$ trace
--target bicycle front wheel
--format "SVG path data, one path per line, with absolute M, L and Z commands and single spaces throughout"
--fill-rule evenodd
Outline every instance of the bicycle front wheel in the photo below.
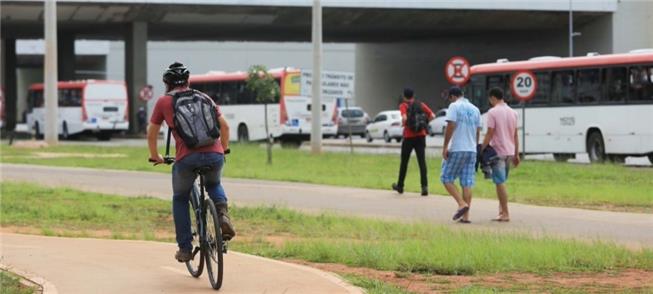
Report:
M 200 228 L 201 213 L 198 213 L 199 203 L 199 194 L 198 187 L 195 185 L 191 191 L 190 200 L 190 208 L 191 230 L 193 239 L 192 241 L 193 249 L 192 254 L 193 258 L 189 261 L 186 262 L 186 266 L 191 276 L 198 278 L 202 273 L 204 265 L 204 256 L 201 252 L 200 247 L 200 238 L 201 226 Z
M 206 222 L 206 236 L 205 249 L 204 251 L 207 270 L 210 282 L 213 289 L 217 290 L 221 288 L 223 277 L 223 242 L 220 221 L 214 202 L 210 199 L 205 199 L 205 212 L 204 214 Z

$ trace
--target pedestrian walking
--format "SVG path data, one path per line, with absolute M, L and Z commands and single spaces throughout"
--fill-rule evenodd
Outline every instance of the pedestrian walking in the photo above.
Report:
M 402 195 L 404 188 L 404 183 L 407 170 L 408 164 L 412 151 L 415 150 L 420 171 L 421 195 L 428 196 L 428 187 L 427 168 L 425 158 L 426 137 L 428 126 L 428 122 L 435 118 L 431 109 L 425 104 L 415 99 L 413 90 L 409 88 L 405 88 L 403 92 L 403 97 L 399 108 L 402 116 L 403 134 L 401 153 L 401 160 L 399 172 L 398 181 L 392 184 L 392 189 Z
M 496 192 L 500 203 L 499 214 L 493 221 L 507 222 L 511 220 L 508 209 L 508 195 L 505 183 L 507 181 L 511 163 L 516 167 L 520 164 L 518 132 L 517 127 L 518 115 L 504 100 L 504 96 L 503 91 L 499 88 L 492 88 L 489 92 L 489 101 L 492 107 L 487 114 L 487 123 L 488 129 L 482 144 L 482 150 L 491 145 L 498 155 L 490 161 L 491 167 L 491 177 L 496 186 Z
M 472 188 L 475 183 L 475 170 L 476 156 L 480 133 L 480 112 L 478 108 L 471 103 L 464 97 L 461 89 L 455 86 L 450 88 L 447 96 L 450 103 L 448 109 L 446 118 L 447 124 L 442 154 L 443 162 L 442 160 L 441 181 L 446 189 L 458 204 L 458 208 L 453 217 L 453 221 L 458 221 L 462 223 L 470 223 L 469 216 L 469 212 L 472 196 Z M 463 193 L 461 198 L 460 193 L 454 183 L 457 177 L 460 179 L 460 184 Z

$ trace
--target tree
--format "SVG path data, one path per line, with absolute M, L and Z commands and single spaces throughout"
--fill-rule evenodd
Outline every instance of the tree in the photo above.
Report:
M 279 86 L 272 75 L 268 71 L 264 65 L 252 65 L 248 71 L 248 77 L 246 85 L 246 88 L 255 94 L 256 101 L 264 104 L 266 137 L 267 147 L 267 160 L 268 164 L 272 164 L 272 139 L 269 133 L 268 118 L 268 104 L 275 102 L 276 98 L 280 96 Z

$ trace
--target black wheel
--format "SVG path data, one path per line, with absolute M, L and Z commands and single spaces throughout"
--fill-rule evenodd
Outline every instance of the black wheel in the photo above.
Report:
M 69 139 L 70 137 L 69 131 L 68 129 L 67 122 L 64 121 L 62 125 L 62 139 Z
M 191 222 L 191 230 L 193 238 L 192 242 L 193 248 L 193 259 L 186 262 L 186 266 L 191 276 L 198 278 L 202 274 L 204 266 L 204 256 L 201 252 L 200 245 L 200 229 L 198 220 L 202 218 L 196 214 L 196 210 L 198 206 L 197 201 L 199 193 L 198 191 L 198 187 L 195 185 L 191 192 L 190 210 Z
M 648 158 L 651 164 L 653 164 L 653 153 L 652 153 L 648 155 Z
M 249 141 L 249 137 L 248 130 L 247 126 L 244 124 L 240 124 L 238 127 L 238 133 L 237 131 L 238 137 L 238 141 L 242 143 L 245 143 Z
M 384 135 L 384 140 L 386 143 L 390 143 L 392 139 L 389 135 L 387 131 L 385 131 L 383 137 Z
M 204 251 L 207 271 L 211 285 L 216 290 L 221 288 L 223 277 L 223 242 L 220 221 L 213 201 L 209 199 L 205 199 L 205 213 L 204 213 L 206 224 L 206 239 Z
M 553 156 L 554 156 L 554 160 L 558 162 L 567 162 L 569 159 L 574 158 L 574 155 L 570 154 L 560 153 L 554 153 Z
M 99 132 L 96 136 L 99 141 L 109 141 L 111 139 L 112 135 L 112 133 L 108 131 L 101 131 L 103 132 Z
M 621 155 L 611 154 L 613 155 L 608 155 L 607 157 L 610 162 L 618 164 L 622 164 L 625 163 L 626 156 L 622 155 Z
M 370 131 L 366 131 L 366 132 L 365 136 L 368 143 L 370 143 L 374 140 L 373 139 L 370 133 L 368 132 Z
M 589 158 L 592 163 L 600 163 L 604 162 L 606 158 L 603 138 L 601 133 L 598 131 L 593 131 L 589 136 L 587 142 L 587 150 Z
M 365 137 L 366 139 L 366 134 L 364 133 L 359 135 L 361 136 L 360 137 L 364 139 Z
M 41 133 L 40 126 L 38 122 L 35 122 L 34 127 L 35 137 L 36 139 L 41 140 L 44 138 L 43 134 Z
M 401 137 L 397 137 L 396 139 L 395 137 L 396 142 L 399 143 L 403 140 L 402 139 Z

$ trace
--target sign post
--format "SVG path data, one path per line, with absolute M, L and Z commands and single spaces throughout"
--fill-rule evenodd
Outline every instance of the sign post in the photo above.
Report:
M 470 64 L 468 60 L 463 57 L 459 56 L 455 56 L 450 59 L 446 64 L 445 69 L 445 75 L 450 84 L 456 85 L 461 87 L 469 81 L 471 72 L 470 71 Z
M 522 152 L 522 159 L 525 155 L 525 142 L 526 142 L 525 138 L 526 134 L 525 131 L 526 127 L 525 122 L 525 106 L 526 102 L 533 98 L 536 92 L 537 88 L 537 80 L 535 76 L 532 72 L 528 71 L 521 71 L 514 74 L 511 80 L 511 91 L 514 97 L 515 97 L 521 102 L 522 108 L 522 144 L 521 148 Z

